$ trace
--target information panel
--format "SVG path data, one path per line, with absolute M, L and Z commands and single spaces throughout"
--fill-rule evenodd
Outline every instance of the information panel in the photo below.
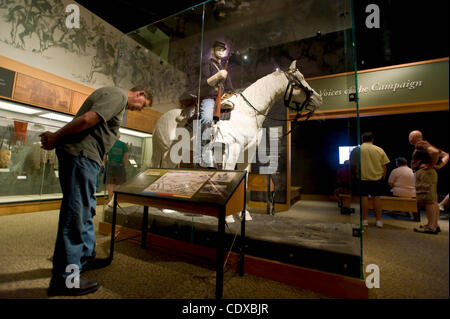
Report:
M 8 69 L 7 69 L 0 67 L 0 96 L 10 98 L 12 98 L 12 93 L 15 74 L 15 72 Z

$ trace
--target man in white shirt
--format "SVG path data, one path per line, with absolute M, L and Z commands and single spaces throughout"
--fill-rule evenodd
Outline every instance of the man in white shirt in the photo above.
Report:
M 400 157 L 396 159 L 396 164 L 397 168 L 392 171 L 389 177 L 388 181 L 391 191 L 394 196 L 401 197 L 407 197 L 412 198 L 416 197 L 415 188 L 415 178 L 413 170 L 407 166 L 407 161 L 404 157 Z
M 384 195 L 384 187 L 386 172 L 386 166 L 390 161 L 386 154 L 382 148 L 373 144 L 374 140 L 374 136 L 372 132 L 367 132 L 362 135 L 362 143 L 360 147 L 353 150 L 350 156 L 350 160 L 352 169 L 352 177 L 357 180 L 352 183 L 353 190 L 353 194 L 361 196 L 362 224 L 364 226 L 368 226 L 367 216 L 369 207 L 368 197 L 373 198 L 373 204 L 376 216 L 376 226 L 380 228 L 383 227 L 382 216 L 382 210 L 380 196 Z M 359 158 L 360 157 L 361 168 L 359 168 Z

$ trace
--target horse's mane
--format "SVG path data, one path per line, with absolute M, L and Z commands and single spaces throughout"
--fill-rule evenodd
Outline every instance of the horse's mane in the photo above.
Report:
M 287 83 L 287 80 L 282 71 L 277 71 L 264 76 L 259 79 L 252 84 L 240 93 L 251 103 L 253 107 L 264 113 L 273 104 L 274 100 L 278 98 L 280 94 L 284 93 L 285 88 Z M 248 113 L 248 107 L 246 102 L 242 103 L 238 103 L 236 109 L 241 112 Z M 254 113 L 251 109 L 249 110 Z

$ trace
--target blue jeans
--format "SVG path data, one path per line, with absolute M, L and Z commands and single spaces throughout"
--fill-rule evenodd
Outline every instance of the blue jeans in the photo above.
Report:
M 57 236 L 53 259 L 53 277 L 67 277 L 70 273 L 66 273 L 66 266 L 70 264 L 78 265 L 80 271 L 85 264 L 95 257 L 95 232 L 93 220 L 96 210 L 96 198 L 95 194 L 98 184 L 98 178 L 100 167 L 98 163 L 81 155 L 74 156 L 62 150 L 57 150 L 59 170 L 59 178 L 63 196 L 60 211 Z
M 200 121 L 202 128 L 202 130 L 207 127 L 210 127 L 213 121 L 213 116 L 214 110 L 215 100 L 210 98 L 209 98 L 202 100 L 202 101 L 200 105 Z
M 214 112 L 215 100 L 210 98 L 203 99 L 200 105 L 200 117 L 201 131 L 203 135 L 203 133 L 205 129 L 210 128 L 213 122 L 213 116 Z M 209 139 L 203 139 L 202 137 L 201 142 L 202 147 L 209 143 Z

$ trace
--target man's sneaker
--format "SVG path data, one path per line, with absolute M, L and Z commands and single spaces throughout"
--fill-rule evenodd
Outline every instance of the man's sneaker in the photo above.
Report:
M 79 276 L 79 287 L 68 288 L 64 278 L 58 279 L 54 279 L 54 278 L 50 281 L 50 285 L 48 289 L 48 297 L 57 296 L 79 296 L 91 293 L 97 291 L 100 285 L 96 281 L 83 278 Z
M 420 225 L 419 228 L 423 229 L 424 228 L 430 228 L 426 225 Z M 439 226 L 437 226 L 436 231 L 436 232 L 440 233 L 438 232 L 441 232 L 441 230 Z
M 381 228 L 383 227 L 383 222 L 381 220 L 377 220 L 376 223 L 376 227 Z
M 114 203 L 114 195 L 113 198 L 105 205 L 112 208 Z
M 362 226 L 368 226 L 368 220 L 362 220 Z

